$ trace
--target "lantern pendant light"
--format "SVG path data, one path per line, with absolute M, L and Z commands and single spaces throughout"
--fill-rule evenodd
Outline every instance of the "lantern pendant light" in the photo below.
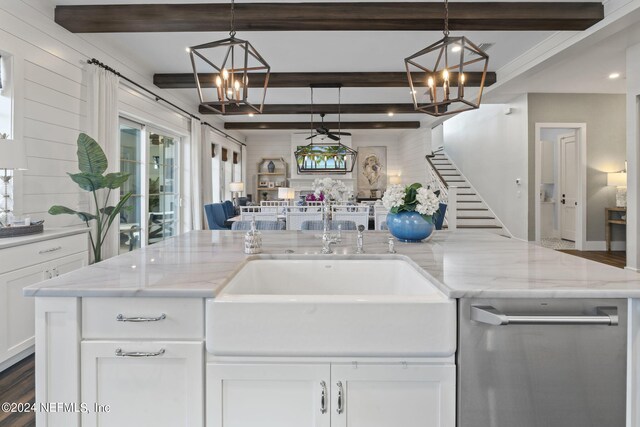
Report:
M 453 37 L 449 35 L 448 10 L 448 0 L 444 1 L 444 23 L 443 38 L 435 43 L 406 58 L 405 63 L 406 70 L 415 109 L 433 116 L 444 116 L 479 108 L 486 78 L 489 56 L 481 49 L 465 37 Z M 468 72 L 481 73 L 480 85 L 478 89 L 465 87 L 468 82 Z
M 248 41 L 236 38 L 235 25 L 235 1 L 231 0 L 230 29 L 228 38 L 195 46 L 188 48 L 201 105 L 218 114 L 226 114 L 230 112 L 262 113 L 270 74 L 270 66 Z M 213 81 L 205 80 L 204 75 L 213 72 Z M 234 106 L 231 112 L 229 106 Z

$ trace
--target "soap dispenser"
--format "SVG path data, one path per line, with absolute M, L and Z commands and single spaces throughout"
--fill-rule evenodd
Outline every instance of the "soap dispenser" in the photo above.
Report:
M 245 234 L 244 247 L 244 254 L 258 254 L 262 252 L 262 237 L 260 231 L 257 230 L 256 225 L 255 217 L 253 217 L 251 223 L 251 229 Z

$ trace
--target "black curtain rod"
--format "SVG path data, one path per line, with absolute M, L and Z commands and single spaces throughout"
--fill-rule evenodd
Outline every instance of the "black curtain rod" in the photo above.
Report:
M 223 135 L 225 138 L 230 139 L 242 146 L 246 146 L 247 145 L 234 137 L 219 129 L 209 123 L 204 121 L 199 117 L 194 115 L 183 109 L 175 104 L 143 86 L 123 75 L 119 72 L 94 58 L 87 60 L 87 64 L 92 64 L 104 69 L 116 75 L 129 83 L 153 96 L 155 98 L 156 102 L 161 101 L 167 104 L 192 119 L 200 121 L 202 124 L 207 126 Z

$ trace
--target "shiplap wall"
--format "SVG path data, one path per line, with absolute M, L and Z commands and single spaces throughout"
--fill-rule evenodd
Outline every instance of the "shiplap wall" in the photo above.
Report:
M 428 129 L 417 129 L 402 133 L 385 131 L 360 133 L 354 130 L 352 140 L 352 147 L 356 149 L 360 147 L 373 146 L 387 146 L 387 175 L 394 175 L 401 174 L 404 183 L 419 182 L 426 182 L 426 166 L 425 159 L 426 151 L 430 146 L 430 139 Z M 266 132 L 261 134 L 251 134 L 247 139 L 247 167 L 248 193 L 255 195 L 257 164 L 263 157 L 282 157 L 289 162 L 291 146 L 291 136 L 278 133 L 270 134 Z
M 14 79 L 12 83 L 15 97 L 14 138 L 25 142 L 28 159 L 28 170 L 19 174 L 16 180 L 16 213 L 36 219 L 45 219 L 47 228 L 75 226 L 83 224 L 77 218 L 65 215 L 53 217 L 45 213 L 52 204 L 61 204 L 76 209 L 85 210 L 89 208 L 88 195 L 71 182 L 66 173 L 77 171 L 75 141 L 79 133 L 86 130 L 86 86 L 83 74 L 84 63 L 88 58 L 96 57 L 151 88 L 150 76 L 136 69 L 128 62 L 106 54 L 98 47 L 92 45 L 85 40 L 64 30 L 47 17 L 21 0 L 0 0 L 0 51 L 11 54 Z M 189 132 L 189 121 L 152 100 L 124 86 L 119 94 L 121 111 L 131 118 L 152 123 L 159 128 L 169 130 L 182 136 L 187 136 Z M 154 89 L 184 108 L 191 109 L 170 94 Z

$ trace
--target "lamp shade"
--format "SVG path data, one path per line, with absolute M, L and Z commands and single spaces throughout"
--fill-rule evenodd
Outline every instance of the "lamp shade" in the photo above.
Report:
M 244 183 L 242 182 L 233 182 L 229 183 L 229 188 L 231 192 L 243 192 L 244 190 Z
M 398 175 L 393 175 L 389 177 L 389 180 L 390 184 L 395 185 L 401 184 L 401 177 Z
M 285 187 L 281 187 L 279 188 L 278 189 L 278 198 L 286 200 L 290 200 L 295 198 L 295 190 L 291 188 Z
M 622 187 L 626 187 L 627 185 L 627 173 L 625 172 L 616 172 L 612 173 L 608 173 L 607 176 L 607 185 L 609 186 Z
M 27 163 L 26 154 L 24 149 L 24 145 L 14 140 L 4 139 L 0 139 L 0 169 L 25 170 L 27 169 Z

